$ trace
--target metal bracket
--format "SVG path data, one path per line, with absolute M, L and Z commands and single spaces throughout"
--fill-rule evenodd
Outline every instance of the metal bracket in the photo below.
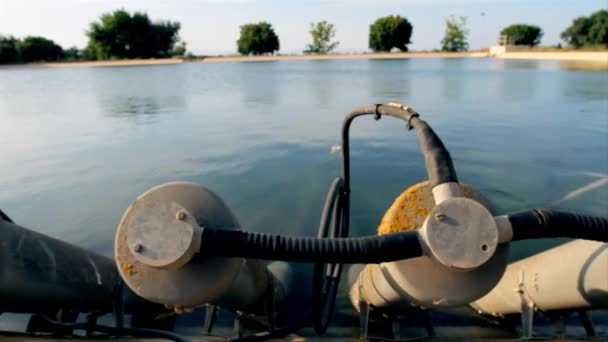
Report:
M 536 306 L 528 297 L 526 294 L 524 282 L 524 272 L 520 271 L 518 286 L 514 291 L 519 295 L 521 302 L 521 317 L 522 331 L 521 338 L 525 340 L 529 340 L 533 338 L 533 331 L 534 313 Z
M 115 289 L 115 293 L 114 293 L 112 306 L 113 312 L 115 319 L 115 323 L 116 327 L 120 328 L 124 328 L 124 297 L 123 299 L 124 291 L 123 292 L 124 286 L 122 281 L 119 281 Z
M 233 336 L 240 339 L 244 336 L 245 330 L 245 325 L 243 319 L 244 319 L 242 315 L 237 313 L 234 320 L 233 330 L 234 332 Z
M 380 312 L 371 305 L 363 301 L 359 302 L 360 317 L 360 339 L 365 340 L 376 340 L 403 341 L 413 341 L 435 337 L 435 332 L 430 311 L 420 308 L 412 308 L 412 314 L 417 315 L 423 319 L 426 336 L 407 338 L 401 333 L 401 327 L 407 323 L 408 316 L 393 315 Z M 387 331 L 387 335 L 391 335 L 390 337 L 378 336 L 374 336 L 370 335 L 370 323 L 373 316 L 380 317 L 379 321 L 382 321 L 390 323 L 390 332 Z
M 583 326 L 588 337 L 595 337 L 596 335 L 595 329 L 592 321 L 587 312 L 588 311 L 582 310 L 577 311 L 577 312 L 581 321 L 581 323 Z
M 218 315 L 219 307 L 216 305 L 208 304 L 205 308 L 205 312 L 203 328 L 203 334 L 207 335 L 211 334 L 214 325 L 216 321 Z
M 96 313 L 91 313 L 87 315 L 86 320 L 86 327 L 87 325 L 86 332 L 86 337 L 90 337 L 94 335 L 96 324 L 97 326 L 97 320 L 100 316 L 100 314 Z

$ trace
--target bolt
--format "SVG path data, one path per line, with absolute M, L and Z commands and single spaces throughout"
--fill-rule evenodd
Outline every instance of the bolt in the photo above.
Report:
M 435 213 L 435 219 L 440 222 L 441 222 L 445 221 L 446 217 L 446 215 L 441 213 L 437 213 L 436 215 Z
M 141 252 L 143 248 L 143 247 L 140 242 L 136 242 L 133 246 L 133 250 L 137 253 Z
M 176 215 L 177 220 L 182 221 L 186 219 L 186 213 L 183 211 L 179 211 Z

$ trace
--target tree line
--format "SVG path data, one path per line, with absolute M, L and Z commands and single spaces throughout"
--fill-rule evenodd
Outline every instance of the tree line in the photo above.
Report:
M 180 23 L 171 21 L 151 21 L 147 14 L 140 12 L 130 13 L 124 10 L 118 10 L 111 13 L 103 14 L 98 21 L 92 22 L 87 33 L 88 43 L 85 49 L 80 50 L 75 47 L 64 49 L 50 39 L 37 36 L 29 36 L 22 39 L 0 35 L 0 64 L 69 60 L 91 60 L 182 57 L 187 55 L 187 44 L 179 39 Z M 376 20 L 369 28 L 368 47 L 375 52 L 389 52 L 394 49 L 407 52 L 414 27 L 406 18 L 398 15 L 390 15 Z M 608 48 L 608 11 L 602 9 L 586 17 L 576 18 L 573 22 L 560 36 L 572 48 Z M 280 50 L 279 38 L 271 24 L 266 22 L 244 24 L 240 28 L 240 36 L 237 42 L 237 51 L 243 55 L 272 54 Z M 326 21 L 311 24 L 309 32 L 312 40 L 303 52 L 309 54 L 324 54 L 332 52 L 340 43 L 334 40 L 336 30 L 334 25 Z M 445 36 L 441 41 L 441 50 L 450 52 L 467 51 L 469 31 L 466 26 L 466 17 L 452 17 L 446 20 Z M 510 44 L 533 46 L 540 44 L 543 33 L 540 27 L 527 24 L 515 24 L 503 29 L 500 34 L 505 36 Z
M 124 10 L 118 10 L 111 13 L 103 14 L 98 21 L 92 22 L 87 32 L 88 42 L 87 47 L 81 50 L 74 47 L 65 50 L 53 41 L 44 37 L 30 36 L 20 39 L 9 36 L 0 36 L 0 64 L 69 60 L 67 61 L 84 60 L 128 59 L 139 58 L 163 58 L 175 56 L 183 56 L 186 52 L 186 43 L 179 40 L 178 34 L 180 27 L 179 22 L 164 21 L 152 22 L 147 14 L 139 12 L 131 14 Z

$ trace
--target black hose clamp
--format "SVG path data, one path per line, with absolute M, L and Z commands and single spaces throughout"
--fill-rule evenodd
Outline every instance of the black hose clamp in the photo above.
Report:
M 411 123 L 412 119 L 416 117 L 419 117 L 419 114 L 415 112 L 414 112 L 409 118 L 407 122 L 406 127 L 408 130 L 408 131 L 413 129 L 414 128 L 412 124 Z
M 374 116 L 374 121 L 375 119 L 377 121 L 381 119 L 381 113 L 379 111 L 380 106 L 382 106 L 382 104 L 376 104 L 375 107 L 376 105 Z

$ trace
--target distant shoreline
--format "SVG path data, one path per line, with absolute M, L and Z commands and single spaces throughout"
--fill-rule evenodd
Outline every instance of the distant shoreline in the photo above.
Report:
M 608 51 L 567 51 L 563 52 L 547 51 L 541 51 L 537 52 L 533 51 L 520 51 L 516 52 L 507 52 L 494 58 L 511 59 L 531 59 L 552 60 L 571 61 L 600 62 L 608 64 Z
M 485 51 L 477 51 L 475 52 L 459 52 L 455 53 L 443 52 L 371 53 L 336 54 L 318 55 L 280 55 L 258 56 L 213 56 L 189 60 L 180 58 L 146 59 L 91 61 L 59 62 L 34 63 L 15 65 L 0 65 L 0 68 L 27 68 L 46 67 L 51 68 L 74 67 L 106 67 L 160 65 L 178 64 L 186 62 L 205 63 L 232 62 L 258 62 L 292 60 L 330 60 L 353 59 L 393 59 L 428 58 L 487 58 L 512 59 L 552 60 L 599 63 L 608 65 L 608 51 L 527 51 L 509 52 L 496 56 L 491 56 Z
M 118 60 L 88 61 L 70 61 L 48 62 L 43 62 L 7 65 L 0 65 L 0 68 L 7 67 L 14 67 L 37 68 L 37 67 L 50 68 L 77 67 L 101 67 L 124 66 L 133 66 L 156 65 L 179 64 L 184 62 L 184 60 L 179 58 L 163 58 L 159 59 L 140 59 Z
M 364 53 L 342 54 L 333 54 L 317 55 L 313 54 L 305 55 L 280 55 L 258 56 L 230 56 L 208 57 L 207 58 L 192 60 L 196 62 L 244 62 L 267 61 L 294 60 L 328 60 L 351 59 L 398 59 L 421 58 L 474 58 L 487 57 L 488 53 L 484 51 L 480 52 L 406 52 L 384 53 Z

